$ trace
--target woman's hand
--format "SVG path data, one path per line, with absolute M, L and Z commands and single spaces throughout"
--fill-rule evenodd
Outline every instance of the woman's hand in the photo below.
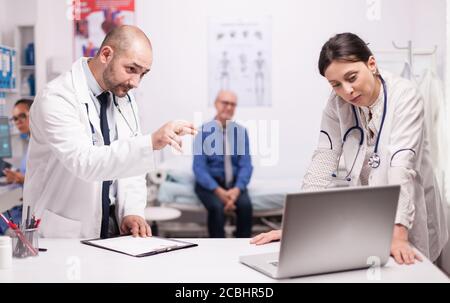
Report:
M 273 241 L 279 240 L 281 239 L 282 231 L 280 230 L 274 230 L 269 232 L 260 234 L 251 239 L 250 243 L 252 244 L 261 245 L 266 244 Z
M 410 244 L 408 240 L 408 232 L 407 228 L 402 225 L 398 224 L 394 227 L 393 237 L 391 245 L 391 254 L 395 260 L 399 264 L 405 264 L 410 265 L 415 263 L 415 260 L 422 262 L 421 256 L 414 251 Z
M 25 177 L 19 172 L 14 171 L 10 169 L 4 169 L 3 172 L 6 177 L 7 183 L 12 184 L 12 183 L 17 184 L 22 184 L 23 186 Z

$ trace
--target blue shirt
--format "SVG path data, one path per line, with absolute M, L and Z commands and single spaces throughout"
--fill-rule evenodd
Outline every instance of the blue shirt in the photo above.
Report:
M 194 140 L 194 151 L 193 170 L 197 183 L 206 189 L 212 191 L 216 189 L 220 186 L 216 179 L 225 181 L 224 156 L 225 147 L 223 143 L 224 138 L 224 134 L 222 126 L 215 119 L 203 125 L 199 133 Z M 238 187 L 241 191 L 245 191 L 250 181 L 253 170 L 251 159 L 248 134 L 245 128 L 234 122 L 228 122 L 226 130 L 227 138 L 230 145 L 230 150 L 234 181 L 233 187 Z
M 25 176 L 26 170 L 26 164 L 28 156 L 28 149 L 27 147 L 25 154 L 22 159 L 21 162 L 20 169 L 20 173 Z
M 22 219 L 22 212 L 23 206 L 22 205 L 14 207 L 8 211 L 11 215 L 11 218 L 9 216 L 7 212 L 3 213 L 3 214 L 6 218 L 11 219 L 12 219 L 15 224 L 21 223 Z M 4 235 L 7 229 L 9 229 L 9 226 L 2 220 L 4 219 L 0 219 L 0 235 Z
M 22 209 L 23 209 L 22 205 L 14 207 L 8 211 L 11 215 L 11 218 L 9 218 L 9 216 L 7 212 L 3 213 L 5 217 L 9 219 L 12 219 L 14 223 L 19 224 L 17 223 L 21 223 L 22 219 Z M 21 174 L 25 175 L 26 171 L 26 165 L 28 154 L 28 146 L 25 153 L 21 161 L 20 170 Z M 1 218 L 0 220 L 0 235 L 4 235 L 6 231 L 9 227 Z

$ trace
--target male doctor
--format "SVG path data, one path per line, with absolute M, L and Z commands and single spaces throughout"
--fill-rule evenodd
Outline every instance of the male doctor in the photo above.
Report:
M 24 194 L 24 210 L 29 206 L 36 217 L 41 218 L 40 233 L 42 237 L 65 238 L 105 238 L 116 235 L 130 233 L 134 236 L 151 236 L 151 231 L 144 218 L 144 209 L 146 205 L 146 188 L 145 175 L 153 166 L 153 150 L 159 150 L 168 145 L 181 150 L 181 136 L 196 133 L 192 124 L 182 121 L 169 122 L 152 134 L 144 136 L 140 134 L 137 105 L 130 90 L 138 87 L 141 80 L 150 70 L 152 62 L 152 44 L 141 30 L 132 26 L 120 26 L 107 35 L 96 57 L 80 59 L 74 63 L 71 70 L 48 84 L 37 96 L 31 112 L 31 136 Z

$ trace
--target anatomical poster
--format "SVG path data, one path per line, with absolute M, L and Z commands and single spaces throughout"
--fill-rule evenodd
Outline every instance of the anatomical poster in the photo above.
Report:
M 116 27 L 125 24 L 131 25 L 135 24 L 135 0 L 73 0 L 74 14 L 74 53 L 75 59 L 82 57 L 94 57 L 100 47 L 102 42 L 107 34 Z
M 213 104 L 217 93 L 221 90 L 231 90 L 237 94 L 239 106 L 248 107 L 268 107 L 272 106 L 271 97 L 271 64 L 272 59 L 271 42 L 271 17 L 263 17 L 265 18 L 239 19 L 209 18 L 208 60 L 209 104 Z

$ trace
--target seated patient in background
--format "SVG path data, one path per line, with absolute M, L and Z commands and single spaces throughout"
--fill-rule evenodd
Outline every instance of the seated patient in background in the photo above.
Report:
M 211 238 L 225 238 L 225 213 L 235 211 L 237 222 L 236 237 L 241 238 L 251 237 L 252 221 L 252 205 L 247 190 L 247 186 L 250 181 L 253 169 L 250 155 L 248 134 L 244 127 L 232 121 L 237 104 L 237 96 L 231 91 L 220 91 L 215 101 L 216 116 L 213 120 L 203 125 L 200 132 L 195 139 L 193 169 L 196 180 L 195 192 L 208 211 L 208 230 Z

